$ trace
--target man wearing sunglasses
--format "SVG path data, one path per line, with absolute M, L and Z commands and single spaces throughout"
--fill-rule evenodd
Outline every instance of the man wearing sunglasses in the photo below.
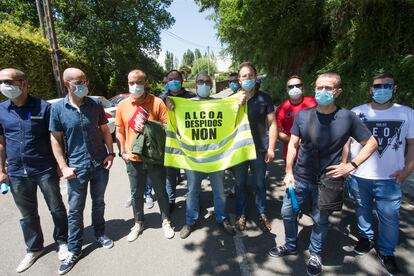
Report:
M 64 83 L 68 93 L 65 98 L 52 104 L 49 128 L 51 132 L 51 141 L 53 152 L 63 176 L 68 182 L 68 218 L 69 232 L 68 245 L 69 253 L 67 257 L 61 264 L 58 270 L 58 274 L 64 274 L 71 270 L 82 254 L 83 232 L 83 214 L 89 185 L 92 202 L 92 224 L 95 236 L 100 246 L 108 249 L 112 247 L 114 243 L 105 233 L 105 220 L 104 216 L 105 208 L 104 196 L 109 177 L 109 169 L 111 168 L 114 156 L 112 139 L 103 107 L 98 101 L 88 97 L 88 82 L 83 71 L 76 68 L 67 68 L 63 74 Z
M 320 275 L 322 268 L 321 259 L 324 241 L 328 231 L 328 218 L 332 211 L 328 209 L 320 209 L 318 202 L 320 193 L 318 182 L 322 175 L 335 179 L 345 176 L 360 165 L 378 148 L 375 139 L 369 131 L 353 112 L 337 106 L 335 101 L 343 91 L 340 87 L 341 79 L 339 74 L 328 72 L 317 76 L 315 92 L 316 107 L 298 112 L 293 123 L 286 161 L 286 173 L 284 180 L 287 190 L 291 187 L 295 189 L 296 197 L 300 207 L 308 196 L 312 198 L 312 214 L 313 224 L 309 247 L 310 257 L 306 267 L 308 275 Z M 274 257 L 280 257 L 297 254 L 298 213 L 293 210 L 289 193 L 285 193 L 281 213 L 283 220 L 285 232 L 285 244 L 272 248 L 268 254 Z M 351 136 L 364 146 L 360 153 L 347 163 L 342 162 L 343 149 Z
M 15 270 L 20 273 L 29 268 L 44 251 L 44 241 L 38 212 L 37 195 L 37 189 L 40 188 L 54 221 L 54 230 L 53 237 L 59 247 L 58 257 L 61 261 L 66 258 L 68 252 L 66 243 L 68 230 L 66 210 L 61 197 L 58 176 L 50 142 L 48 126 L 49 122 L 50 106 L 47 102 L 29 95 L 26 75 L 20 70 L 9 68 L 0 71 L 0 91 L 8 99 L 0 104 L 0 182 L 8 182 L 16 205 L 21 213 L 20 223 L 27 248 L 27 254 Z M 5 171 L 7 155 L 7 172 Z
M 278 107 L 275 114 L 278 128 L 278 137 L 283 143 L 283 159 L 286 160 L 287 150 L 287 146 L 289 142 L 290 138 L 290 131 L 293 124 L 294 118 L 297 112 L 301 110 L 313 107 L 317 105 L 316 100 L 312 97 L 303 95 L 304 91 L 303 83 L 299 76 L 293 75 L 287 80 L 287 93 L 289 98 L 280 105 Z
M 377 150 L 365 163 L 360 165 L 351 175 L 351 190 L 356 202 L 356 213 L 360 237 L 354 248 L 354 252 L 359 255 L 367 253 L 374 247 L 374 229 L 372 223 L 372 210 L 374 201 L 379 220 L 376 251 L 378 258 L 390 274 L 394 274 L 400 272 L 394 257 L 394 250 L 398 243 L 399 233 L 399 210 L 401 202 L 401 185 L 414 169 L 414 110 L 407 106 L 393 103 L 392 100 L 397 88 L 393 75 L 388 73 L 384 73 L 375 76 L 370 90 L 371 102 L 352 109 L 377 139 L 379 146 Z M 352 158 L 360 152 L 361 146 L 353 140 L 350 147 Z

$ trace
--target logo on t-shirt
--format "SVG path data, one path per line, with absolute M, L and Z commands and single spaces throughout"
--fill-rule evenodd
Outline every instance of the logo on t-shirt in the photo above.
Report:
M 362 113 L 358 116 L 360 117 L 376 139 L 378 143 L 378 147 L 377 149 L 380 159 L 384 153 L 391 145 L 391 149 L 396 151 L 399 150 L 402 145 L 401 136 L 401 128 L 405 121 L 391 121 L 393 120 L 385 121 L 368 121 Z

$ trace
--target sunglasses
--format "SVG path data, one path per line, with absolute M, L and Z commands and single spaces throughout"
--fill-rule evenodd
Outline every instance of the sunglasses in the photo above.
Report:
M 18 79 L 16 80 L 0 80 L 0 84 L 4 84 L 3 83 L 7 85 L 14 85 L 12 84 L 16 81 L 22 81 L 22 79 Z
M 375 89 L 382 89 L 380 88 L 388 89 L 392 89 L 394 85 L 393 83 L 386 83 L 382 84 L 374 84 L 373 87 Z
M 292 89 L 296 87 L 298 88 L 302 88 L 303 86 L 303 84 L 295 84 L 293 85 L 288 85 L 288 89 Z

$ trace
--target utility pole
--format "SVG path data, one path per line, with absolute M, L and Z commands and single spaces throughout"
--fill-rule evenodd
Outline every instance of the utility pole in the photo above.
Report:
M 53 74 L 55 79 L 57 92 L 57 97 L 64 97 L 64 88 L 61 70 L 60 60 L 62 56 L 61 51 L 59 50 L 54 29 L 54 25 L 53 18 L 50 5 L 49 0 L 43 0 L 43 4 L 46 22 L 48 35 L 49 44 L 51 53 Z
M 209 46 L 207 46 L 207 51 L 208 65 L 208 74 L 210 77 L 210 57 L 209 50 Z
M 41 32 L 42 37 L 45 39 L 46 37 L 44 23 L 43 18 L 43 14 L 42 7 L 39 0 L 36 0 L 36 6 L 39 20 Z

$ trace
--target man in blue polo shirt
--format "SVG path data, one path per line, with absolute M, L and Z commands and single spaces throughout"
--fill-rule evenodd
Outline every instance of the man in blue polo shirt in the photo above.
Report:
M 105 223 L 104 214 L 105 208 L 104 195 L 108 180 L 110 168 L 114 157 L 112 139 L 102 105 L 93 99 L 86 96 L 88 92 L 87 81 L 85 74 L 77 68 L 69 68 L 64 71 L 63 78 L 69 94 L 64 99 L 53 104 L 51 108 L 50 125 L 52 149 L 64 178 L 68 180 L 69 214 L 68 212 L 69 233 L 68 244 L 69 254 L 59 267 L 58 274 L 66 274 L 80 258 L 83 239 L 83 215 L 89 182 L 92 201 L 92 224 L 97 241 L 105 248 L 113 247 L 113 241 L 105 235 Z
M 67 234 L 68 230 L 66 210 L 61 197 L 59 185 L 59 179 L 56 168 L 56 162 L 53 155 L 50 143 L 48 127 L 49 122 L 50 106 L 47 102 L 33 97 L 28 94 L 28 84 L 26 76 L 23 72 L 12 68 L 0 70 L 0 91 L 8 99 L 0 104 L 0 182 L 9 182 L 14 200 L 21 214 L 20 222 L 28 252 L 15 271 L 22 272 L 29 268 L 44 251 L 44 241 L 38 212 L 37 195 L 38 186 L 43 194 L 55 225 L 53 236 L 59 247 L 58 257 L 61 261 L 67 257 Z M 7 173 L 5 168 L 7 155 Z

